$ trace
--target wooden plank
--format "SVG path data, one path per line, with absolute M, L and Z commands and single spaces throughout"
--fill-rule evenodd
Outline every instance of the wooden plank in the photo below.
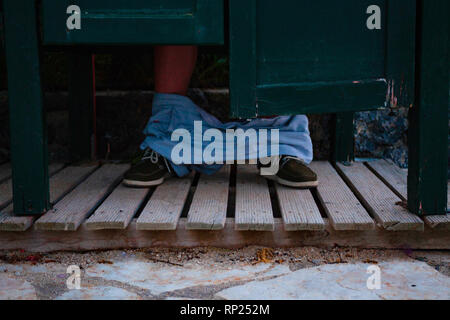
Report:
M 115 229 L 125 229 L 132 219 L 143 202 L 149 192 L 149 188 L 131 188 L 120 184 L 102 204 L 86 222 L 86 227 L 90 230 Z
M 402 200 L 406 201 L 407 197 L 407 181 L 408 171 L 388 162 L 388 161 L 382 159 L 377 161 L 368 162 L 367 165 L 374 170 L 376 175 L 398 195 Z
M 13 192 L 12 179 L 9 179 L 0 184 L 0 207 L 4 207 L 10 203 L 13 199 Z M 64 165 L 60 163 L 56 163 L 54 164 L 50 164 L 49 167 L 49 174 L 51 175 L 61 169 Z
M 419 217 L 407 211 L 401 204 L 401 199 L 393 192 L 362 163 L 355 162 L 350 166 L 346 166 L 342 164 L 338 163 L 337 168 L 341 173 L 346 181 L 351 185 L 353 191 L 358 197 L 360 201 L 372 215 L 381 226 L 390 231 L 409 230 L 424 231 L 424 223 Z
M 395 190 L 398 196 L 400 196 L 405 202 L 407 198 L 407 177 L 408 175 L 407 170 L 402 169 L 393 164 L 390 163 L 385 160 L 378 160 L 373 162 L 368 162 L 367 165 L 377 172 L 377 174 L 383 182 Z M 450 215 L 449 214 L 445 215 L 441 215 L 425 216 L 423 219 L 427 225 L 431 227 L 431 228 L 449 230 L 450 228 Z M 450 207 L 449 187 L 449 183 L 447 181 L 447 208 Z
M 266 179 L 261 177 L 258 170 L 255 165 L 239 165 L 237 168 L 236 191 L 235 226 L 236 230 L 244 231 L 248 230 L 257 231 L 274 231 L 274 221 L 269 190 Z
M 438 230 L 450 230 L 450 215 L 448 212 L 447 215 L 441 215 L 425 216 L 424 219 L 425 223 L 431 228 Z M 450 206 L 450 183 L 448 180 L 447 185 L 447 210 L 449 210 Z
M 322 230 L 325 228 L 325 224 L 319 209 L 316 204 L 313 196 L 310 190 L 305 190 L 289 188 L 275 183 L 275 187 L 277 194 L 284 225 L 286 231 L 313 230 Z
M 96 169 L 99 165 L 88 165 L 86 166 L 73 166 L 67 167 L 50 178 L 50 200 L 52 203 L 56 202 L 68 192 L 72 189 Z M 33 216 L 13 216 L 13 206 L 11 203 L 3 212 L 0 216 L 0 231 L 24 231 L 29 228 L 37 217 Z M 52 168 L 50 168 L 50 172 L 52 172 Z
M 358 231 L 335 231 L 325 218 L 326 226 L 325 230 L 290 232 L 285 231 L 282 219 L 274 219 L 274 226 L 275 232 L 264 232 L 236 231 L 234 227 L 234 219 L 228 218 L 224 228 L 221 232 L 213 231 L 195 231 L 186 229 L 187 218 L 180 218 L 178 230 L 170 231 L 144 231 L 136 229 L 136 220 L 132 221 L 127 229 L 90 231 L 84 224 L 74 232 L 36 230 L 32 228 L 23 233 L 13 232 L 0 232 L 0 249 L 7 250 L 24 249 L 31 252 L 72 251 L 104 250 L 111 249 L 164 247 L 171 248 L 214 247 L 235 249 L 254 245 L 275 248 L 293 248 L 305 246 L 310 246 L 328 249 L 336 247 L 348 247 L 378 249 L 389 249 L 446 250 L 450 249 L 450 232 L 443 230 L 434 230 L 426 226 L 425 231 L 418 236 L 417 232 L 409 231 L 390 232 L 377 226 L 374 230 Z
M 129 168 L 129 164 L 105 164 L 90 176 L 84 182 L 79 185 L 70 193 L 54 206 L 52 210 L 48 212 L 36 221 L 35 228 L 42 230 L 57 230 L 72 231 L 76 230 L 83 221 L 92 211 L 95 206 L 104 199 L 115 185 L 121 178 L 124 172 Z
M 227 207 L 230 170 L 230 166 L 225 164 L 220 171 L 210 176 L 206 175 L 202 175 L 199 180 L 188 214 L 188 221 L 185 227 L 190 230 L 220 230 L 224 228 L 226 217 Z
M 12 172 L 11 163 L 5 163 L 0 166 L 0 181 L 3 181 L 11 177 Z
M 161 185 L 157 187 L 141 214 L 137 220 L 136 226 L 138 230 L 175 230 L 177 226 L 180 217 L 192 183 L 193 175 L 181 179 L 173 178 L 166 181 Z
M 329 162 L 314 162 L 309 166 L 318 174 L 319 185 L 317 189 L 318 196 L 333 227 L 337 230 L 364 230 L 373 229 L 375 225 L 373 220 L 361 204 L 353 193 L 348 187 Z
M 424 220 L 426 224 L 430 227 L 434 229 L 445 230 L 450 230 L 450 214 L 446 214 L 448 215 L 442 215 L 428 216 L 424 217 Z

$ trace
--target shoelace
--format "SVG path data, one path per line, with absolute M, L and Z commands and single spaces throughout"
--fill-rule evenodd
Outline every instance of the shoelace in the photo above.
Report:
M 302 159 L 292 156 L 285 156 L 281 159 L 280 164 L 280 170 L 289 160 L 293 160 L 300 161 L 302 163 L 304 163 Z
M 157 164 L 159 159 L 159 154 L 153 150 L 149 149 L 146 149 L 143 156 L 142 156 L 141 160 L 150 160 L 152 163 Z
M 161 156 L 167 169 L 169 173 L 172 173 L 172 171 L 171 167 L 168 162 L 166 158 L 162 157 L 160 154 L 155 151 L 151 149 L 147 148 L 144 153 L 143 157 L 140 159 L 144 161 L 149 160 L 154 164 L 158 164 L 159 162 L 159 157 Z

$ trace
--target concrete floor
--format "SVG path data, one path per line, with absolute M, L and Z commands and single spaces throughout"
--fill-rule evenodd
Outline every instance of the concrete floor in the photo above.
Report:
M 0 299 L 259 299 L 450 299 L 450 251 L 412 251 L 366 250 L 336 248 L 332 250 L 314 248 L 272 249 L 250 247 L 239 250 L 227 250 L 211 248 L 202 248 L 178 250 L 168 249 L 155 249 L 73 253 L 31 254 L 24 251 L 0 252 Z M 70 288 L 77 285 L 77 270 L 79 270 L 80 289 Z

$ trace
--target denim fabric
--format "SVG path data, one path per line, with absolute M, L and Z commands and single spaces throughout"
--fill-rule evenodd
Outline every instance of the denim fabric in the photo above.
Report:
M 221 168 L 222 164 L 191 164 L 175 165 L 171 160 L 172 150 L 180 141 L 171 141 L 172 133 L 177 129 L 186 129 L 192 136 L 192 152 L 195 147 L 201 147 L 200 153 L 212 142 L 204 141 L 200 136 L 200 141 L 194 141 L 194 121 L 202 121 L 202 129 L 203 133 L 207 130 L 213 128 L 221 130 L 224 134 L 226 129 L 269 129 L 268 140 L 271 140 L 270 129 L 279 129 L 279 154 L 292 156 L 300 158 L 308 165 L 313 159 L 313 151 L 308 126 L 308 119 L 305 115 L 287 116 L 282 116 L 269 119 L 253 119 L 248 121 L 223 123 L 197 106 L 188 97 L 172 94 L 155 94 L 153 101 L 152 115 L 143 133 L 147 136 L 141 145 L 141 149 L 150 148 L 154 150 L 170 161 L 177 175 L 181 177 L 193 170 L 208 174 L 212 174 Z M 225 160 L 253 160 L 258 158 L 258 146 L 252 145 L 245 149 L 245 159 L 239 159 L 234 151 L 235 159 L 226 159 L 226 151 L 222 152 Z M 270 153 L 270 147 L 267 147 L 268 156 L 274 156 L 279 155 Z

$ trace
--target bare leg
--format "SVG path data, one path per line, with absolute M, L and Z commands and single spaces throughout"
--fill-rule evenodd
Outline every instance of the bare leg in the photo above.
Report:
M 155 83 L 155 91 L 158 93 L 166 93 L 171 94 L 186 95 L 197 58 L 197 46 L 156 46 L 154 53 Z
M 186 95 L 195 65 L 197 56 L 197 47 L 193 46 L 156 46 L 154 52 L 155 86 L 156 93 L 169 94 Z M 147 152 L 151 151 L 151 157 L 153 157 L 153 151 L 147 146 L 142 160 L 125 173 L 123 183 L 128 186 L 133 187 L 146 187 L 155 186 L 163 183 L 168 173 L 174 170 L 163 157 L 156 154 L 157 163 L 148 160 Z

